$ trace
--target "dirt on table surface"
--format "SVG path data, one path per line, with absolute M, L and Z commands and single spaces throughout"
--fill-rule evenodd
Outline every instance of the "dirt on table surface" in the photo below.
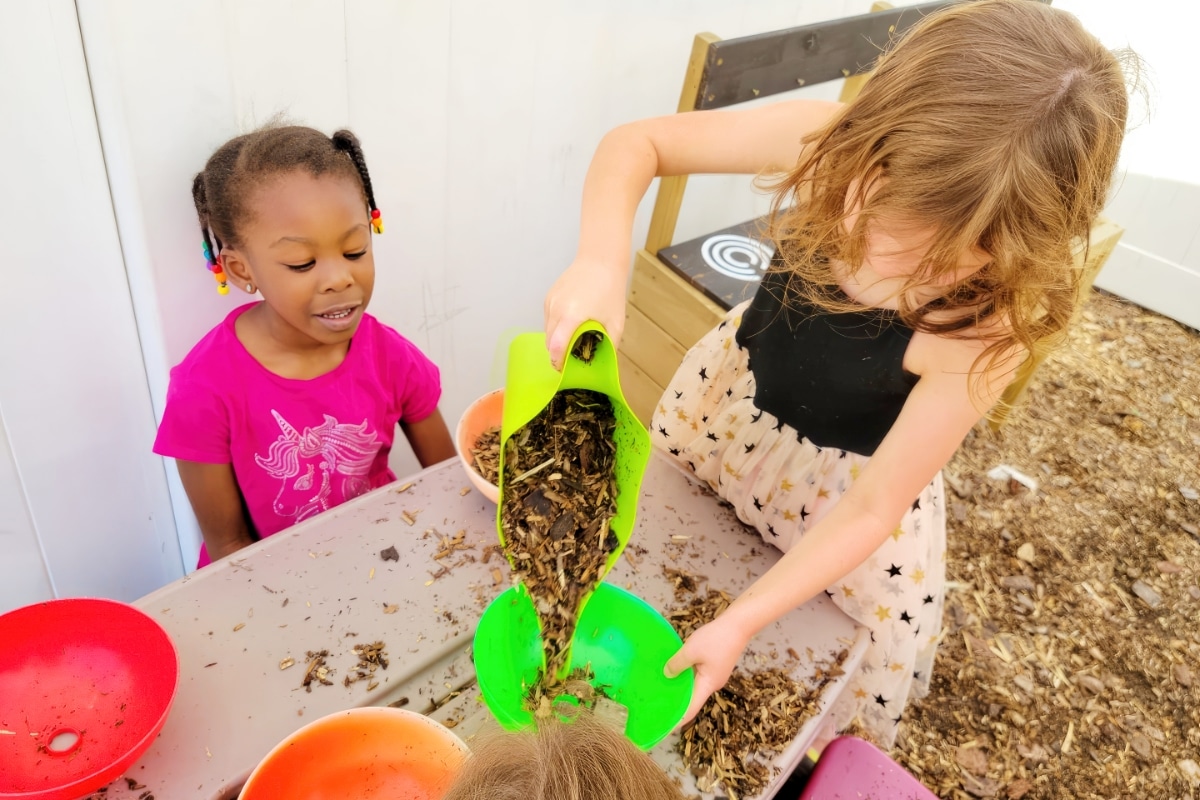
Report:
M 1200 332 L 1123 301 L 1098 293 L 1089 301 L 1066 346 L 1037 371 L 1026 403 L 1018 407 L 998 435 L 979 425 L 945 471 L 948 515 L 947 610 L 930 695 L 907 710 L 893 756 L 942 798 L 1196 798 L 1200 790 L 1200 466 Z M 988 477 L 1001 464 L 1016 469 L 1017 477 Z M 1032 491 L 1019 478 L 1037 482 Z

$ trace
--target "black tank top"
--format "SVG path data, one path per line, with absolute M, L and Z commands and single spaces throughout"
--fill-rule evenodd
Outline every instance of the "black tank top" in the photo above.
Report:
M 875 309 L 833 314 L 786 291 L 787 275 L 772 270 L 766 274 L 743 318 L 735 342 L 749 351 L 750 366 L 756 382 L 755 404 L 794 429 L 817 446 L 842 449 L 866 456 L 872 455 L 894 423 L 918 377 L 901 366 L 913 331 L 900 322 L 895 311 Z

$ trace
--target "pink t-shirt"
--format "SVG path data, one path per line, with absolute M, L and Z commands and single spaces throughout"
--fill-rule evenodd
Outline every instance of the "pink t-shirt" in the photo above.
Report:
M 154 447 L 155 454 L 202 463 L 231 464 L 258 537 L 267 536 L 396 479 L 387 462 L 398 422 L 418 422 L 435 411 L 441 394 L 439 370 L 414 344 L 365 313 L 343 362 L 329 373 L 309 380 L 286 379 L 269 371 L 254 359 L 236 337 L 235 320 L 255 303 L 238 308 L 199 342 L 171 374 L 166 407 Z M 210 563 L 206 549 L 202 548 L 198 567 Z

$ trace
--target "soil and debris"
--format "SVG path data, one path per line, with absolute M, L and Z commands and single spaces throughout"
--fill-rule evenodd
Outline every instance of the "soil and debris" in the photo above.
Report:
M 347 687 L 354 683 L 361 681 L 368 681 L 368 691 L 375 689 L 379 685 L 375 678 L 375 674 L 378 669 L 387 670 L 389 664 L 383 640 L 370 643 L 354 644 L 353 651 L 358 658 L 358 662 L 344 678 L 343 685 Z
M 726 685 L 715 693 L 692 722 L 683 727 L 676 749 L 685 764 L 697 778 L 697 788 L 704 792 L 716 792 L 734 800 L 759 795 L 775 775 L 770 763 L 792 743 L 805 723 L 817 713 L 819 696 L 828 682 L 844 674 L 841 666 L 848 654 L 843 650 L 818 672 L 818 683 L 811 688 L 800 683 L 781 668 L 735 669 Z M 692 594 L 681 607 L 669 609 L 665 615 L 683 639 L 722 613 L 733 600 L 725 591 L 710 588 L 703 596 Z M 692 593 L 705 578 L 664 566 L 664 574 L 675 582 L 677 600 Z
M 929 697 L 909 707 L 893 756 L 942 798 L 1193 798 L 1200 795 L 1200 584 L 1200 332 L 1110 296 L 1095 294 L 1065 346 L 1037 371 L 1027 404 L 1016 409 L 998 436 L 980 426 L 945 470 L 949 531 L 947 611 Z M 988 475 L 1002 465 L 1032 480 L 1036 490 L 1005 471 Z
M 619 545 L 609 526 L 616 510 L 614 415 L 608 396 L 590 390 L 563 390 L 532 421 L 511 435 L 506 444 L 505 476 L 501 513 L 506 553 L 514 567 L 514 576 L 528 588 L 541 622 L 548 676 L 558 676 L 565 666 L 582 596 L 598 584 L 607 558 Z
M 563 703 L 564 696 L 572 698 L 577 702 L 564 701 L 568 704 L 593 710 L 597 707 L 597 702 L 608 698 L 607 686 L 595 684 L 595 675 L 589 666 L 572 669 L 567 676 L 561 680 L 543 680 L 529 687 L 526 694 L 525 705 L 537 719 L 548 719 Z
M 615 513 L 615 484 L 613 474 L 615 421 L 608 396 L 587 390 L 571 390 L 557 394 L 543 412 L 507 440 L 506 473 L 502 511 L 506 549 L 518 580 L 526 585 L 535 604 L 543 629 L 548 675 L 557 675 L 563 666 L 582 596 L 599 581 L 606 559 L 619 543 L 608 526 Z
M 391 546 L 380 551 L 380 556 L 381 560 L 399 562 L 399 555 L 395 546 Z
M 500 460 L 500 449 L 501 429 L 499 425 L 487 429 L 479 435 L 472 450 L 472 455 L 476 470 L 481 477 L 493 486 L 498 485 Z
M 326 665 L 329 652 L 326 648 L 319 651 L 306 651 L 307 666 L 301 684 L 307 692 L 311 692 L 313 683 L 328 685 L 334 685 L 329 677 L 334 671 Z

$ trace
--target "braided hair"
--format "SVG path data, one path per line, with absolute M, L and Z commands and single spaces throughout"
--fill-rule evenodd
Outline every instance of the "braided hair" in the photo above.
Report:
M 233 138 L 216 150 L 193 180 L 192 194 L 206 251 L 216 257 L 224 247 L 241 245 L 241 226 L 252 213 L 246 202 L 253 189 L 275 176 L 298 170 L 304 171 L 314 177 L 325 175 L 344 176 L 355 180 L 360 184 L 367 207 L 374 217 L 378 217 L 371 181 L 360 143 L 353 133 L 341 129 L 329 137 L 310 127 L 269 125 L 253 132 Z

